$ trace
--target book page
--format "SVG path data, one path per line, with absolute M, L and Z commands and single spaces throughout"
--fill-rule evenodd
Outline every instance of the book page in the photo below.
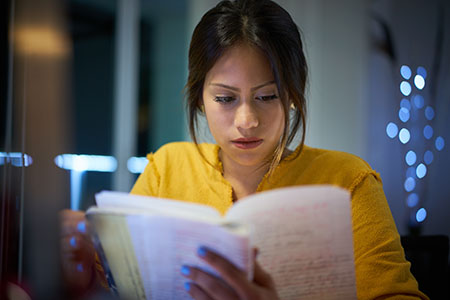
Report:
M 228 211 L 227 220 L 245 222 L 250 224 L 252 232 L 252 242 L 259 250 L 258 261 L 261 265 L 274 279 L 280 299 L 356 299 L 352 233 L 350 203 L 350 194 L 345 190 L 329 186 L 307 186 L 305 187 L 293 187 L 256 194 L 239 201 Z
M 136 215 L 127 217 L 129 228 L 147 299 L 192 299 L 184 288 L 184 283 L 188 281 L 180 272 L 182 265 L 197 266 L 213 274 L 218 275 L 196 255 L 198 247 L 205 246 L 212 249 L 230 259 L 235 265 L 244 270 L 250 270 L 254 268 L 250 264 L 251 250 L 248 237 L 248 228 L 236 225 L 238 230 L 231 231 L 227 226 L 206 223 L 185 219 L 181 219 L 164 216 L 154 216 Z
M 111 276 L 108 271 L 112 272 L 112 280 L 108 282 L 114 281 L 115 285 L 111 287 L 113 291 L 117 292 L 121 299 L 145 299 L 144 289 L 142 284 L 138 267 L 127 226 L 125 217 L 120 215 L 96 214 L 87 214 L 88 219 L 95 229 L 95 238 L 99 238 L 101 245 L 101 249 L 97 248 L 100 258 L 103 259 L 106 257 L 106 262 L 102 262 L 103 266 L 110 269 L 105 271 L 107 276 Z M 94 241 L 95 245 L 99 241 Z
M 214 220 L 221 219 L 220 213 L 212 207 L 196 203 L 185 202 L 171 199 L 166 199 L 148 196 L 143 196 L 120 192 L 104 191 L 96 194 L 95 196 L 98 209 L 109 209 L 113 208 L 118 209 L 123 209 L 122 213 L 135 213 L 137 209 L 143 213 L 155 213 L 173 215 L 182 217 L 207 219 Z

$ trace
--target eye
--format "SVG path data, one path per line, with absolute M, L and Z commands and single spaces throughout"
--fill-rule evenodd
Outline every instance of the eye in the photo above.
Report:
M 235 101 L 235 97 L 229 96 L 216 96 L 215 98 L 214 96 L 214 101 L 221 103 L 229 103 L 233 101 L 234 99 Z
M 269 95 L 259 96 L 255 98 L 259 100 L 262 101 L 270 101 L 278 98 L 278 96 L 274 94 L 273 95 Z

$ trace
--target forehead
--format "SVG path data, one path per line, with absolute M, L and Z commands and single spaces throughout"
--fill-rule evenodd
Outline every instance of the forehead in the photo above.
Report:
M 225 81 L 230 84 L 239 85 L 243 85 L 247 84 L 254 85 L 273 80 L 274 78 L 271 66 L 269 61 L 265 54 L 260 49 L 256 47 L 244 44 L 238 44 L 226 50 L 223 54 L 217 61 L 207 74 L 205 80 L 205 84 L 211 83 L 213 81 Z

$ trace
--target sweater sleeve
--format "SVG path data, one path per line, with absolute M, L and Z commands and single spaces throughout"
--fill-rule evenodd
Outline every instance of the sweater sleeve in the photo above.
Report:
M 426 295 L 419 291 L 417 282 L 410 272 L 410 264 L 405 258 L 404 251 L 401 245 L 399 235 L 384 194 L 380 177 L 373 171 L 363 173 L 356 179 L 352 188 L 352 213 L 356 279 L 358 299 L 428 299 Z
M 160 175 L 157 169 L 156 163 L 154 159 L 154 154 L 147 154 L 148 163 L 143 173 L 139 176 L 132 189 L 130 193 L 132 194 L 148 196 L 158 196 L 159 187 L 160 181 Z

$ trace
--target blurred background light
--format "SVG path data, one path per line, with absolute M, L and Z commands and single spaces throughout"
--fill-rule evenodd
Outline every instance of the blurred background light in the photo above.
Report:
M 20 152 L 8 152 L 10 153 L 4 152 L 0 152 L 0 165 L 4 165 L 8 163 L 16 167 L 20 167 L 24 166 L 27 167 L 31 165 L 33 161 L 32 157 L 26 154 L 23 154 L 23 163 L 22 160 L 22 153 Z
M 421 66 L 420 65 L 417 69 L 417 74 L 421 76 L 425 79 L 427 77 L 427 73 L 425 68 Z
M 408 121 L 410 117 L 410 114 L 408 109 L 402 107 L 401 109 L 400 107 L 399 114 L 399 118 L 403 123 L 404 121 L 404 123 Z
M 411 167 L 407 168 L 406 172 L 406 176 L 407 178 L 410 177 L 414 178 L 416 176 L 416 172 L 414 167 Z
M 431 138 L 433 135 L 433 129 L 430 125 L 426 125 L 423 130 L 423 134 L 426 139 L 431 139 Z
M 416 169 L 416 174 L 419 179 L 423 178 L 426 174 L 427 173 L 427 169 L 425 165 L 421 163 L 421 164 L 418 165 Z
M 414 83 L 416 87 L 420 90 L 422 90 L 423 89 L 425 85 L 425 81 L 423 77 L 420 75 L 416 75 L 414 78 Z
M 386 131 L 387 135 L 391 138 L 395 138 L 398 133 L 398 128 L 396 124 L 392 122 L 390 122 L 386 127 Z
M 418 108 L 420 109 L 421 108 L 424 106 L 424 99 L 422 95 L 415 95 L 413 98 L 414 105 Z
M 435 114 L 434 110 L 431 106 L 427 106 L 425 109 L 425 116 L 427 119 L 428 120 L 432 120 L 434 118 Z
M 409 150 L 405 156 L 405 160 L 408 165 L 411 166 L 415 164 L 417 157 L 415 152 L 411 150 L 410 151 Z
M 59 167 L 67 170 L 80 171 L 78 172 L 86 171 L 109 172 L 114 172 L 117 168 L 117 161 L 114 157 L 110 156 L 90 155 L 64 154 L 55 157 L 55 164 Z
M 435 146 L 438 151 L 440 151 L 444 148 L 445 144 L 445 143 L 444 139 L 440 136 L 438 136 L 435 141 Z
M 402 128 L 399 133 L 399 139 L 401 143 L 405 144 L 409 142 L 410 138 L 410 133 L 408 129 L 404 128 Z
M 411 110 L 411 104 L 409 100 L 405 98 L 403 98 L 400 103 L 400 107 L 403 108 L 407 108 L 405 109 Z
M 411 78 L 412 73 L 410 68 L 406 65 L 403 65 L 402 67 L 401 65 L 400 72 L 403 78 L 407 80 Z
M 410 192 L 414 190 L 416 183 L 414 178 L 410 177 L 409 177 L 405 180 L 404 185 L 404 189 L 408 192 Z
M 414 207 L 418 204 L 419 200 L 419 198 L 417 194 L 416 193 L 412 193 L 408 195 L 407 199 L 407 203 L 408 207 Z
M 424 221 L 425 220 L 427 215 L 427 210 L 426 212 L 425 208 L 421 208 L 417 211 L 416 216 L 417 223 L 418 221 L 419 223 Z
M 148 163 L 148 161 L 146 157 L 132 157 L 128 159 L 127 163 L 127 167 L 130 172 L 135 174 L 139 174 L 143 172 L 145 168 Z
M 427 150 L 424 154 L 424 159 L 425 163 L 429 165 L 430 164 L 431 164 L 434 158 L 433 152 L 429 150 Z
M 411 92 L 411 86 L 408 82 L 404 81 L 400 83 L 400 89 L 401 93 L 405 96 L 409 96 Z

